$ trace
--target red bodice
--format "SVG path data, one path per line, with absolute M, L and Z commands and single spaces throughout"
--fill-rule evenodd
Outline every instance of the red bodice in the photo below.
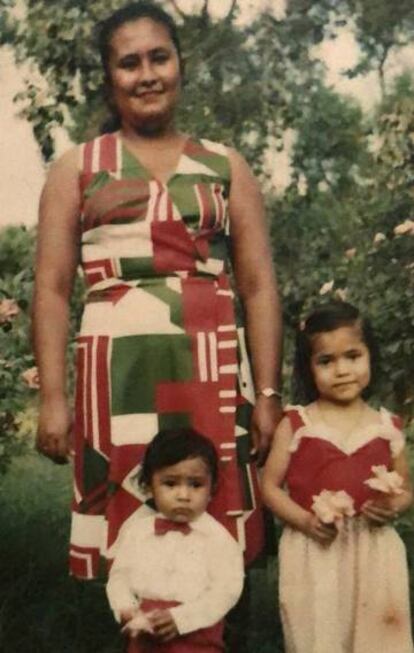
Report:
M 318 435 L 317 428 L 322 429 L 321 425 L 310 425 L 305 423 L 298 409 L 294 408 L 287 411 L 294 434 L 294 443 L 286 478 L 289 495 L 306 510 L 310 510 L 314 495 L 318 495 L 323 490 L 339 491 L 344 489 L 354 500 L 354 506 L 357 512 L 365 501 L 376 495 L 364 482 L 373 476 L 372 466 L 384 465 L 388 468 L 392 468 L 392 457 L 390 441 L 383 426 L 378 425 L 378 435 L 371 428 L 368 434 L 361 430 L 361 437 L 355 441 L 354 445 L 350 451 L 345 451 L 327 434 Z M 391 422 L 389 430 L 395 433 L 396 428 Z

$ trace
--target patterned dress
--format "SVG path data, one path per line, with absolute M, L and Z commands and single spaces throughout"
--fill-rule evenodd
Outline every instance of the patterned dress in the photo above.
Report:
M 280 607 L 287 653 L 398 653 L 414 653 L 411 631 L 408 573 L 404 545 L 393 526 L 370 527 L 364 518 L 357 515 L 363 503 L 373 497 L 373 491 L 363 482 L 373 476 L 372 465 L 391 466 L 392 460 L 404 447 L 404 438 L 394 418 L 385 410 L 381 410 L 381 424 L 371 425 L 354 433 L 344 441 L 339 432 L 321 423 L 311 423 L 303 407 L 290 407 L 287 411 L 294 434 L 291 445 L 291 455 L 286 481 L 290 496 L 306 510 L 311 510 L 312 498 L 323 490 L 344 490 L 353 498 L 357 516 L 350 519 L 329 546 L 323 546 L 295 529 L 285 526 L 280 543 L 279 554 L 280 571 L 279 578 Z
M 102 557 L 110 559 L 120 527 L 137 509 L 148 515 L 145 498 L 137 487 L 136 477 L 145 447 L 159 429 L 191 425 L 215 442 L 220 462 L 220 483 L 209 510 L 241 544 L 248 563 L 260 552 L 263 538 L 262 512 L 257 502 L 257 481 L 249 457 L 250 445 L 248 427 L 254 395 L 242 324 L 229 278 L 229 220 L 227 204 L 231 179 L 226 147 L 209 141 L 188 139 L 173 175 L 166 184 L 155 179 L 126 148 L 118 134 L 106 134 L 81 146 L 80 183 L 82 198 L 82 265 L 88 290 L 77 346 L 77 381 L 75 405 L 75 475 L 70 557 L 71 572 L 79 578 L 96 578 Z

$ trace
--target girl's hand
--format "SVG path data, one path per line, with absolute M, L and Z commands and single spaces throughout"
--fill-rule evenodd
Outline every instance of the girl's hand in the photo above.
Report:
M 253 410 L 251 422 L 251 429 L 253 441 L 253 447 L 251 454 L 257 456 L 257 464 L 261 467 L 264 463 L 268 454 L 276 427 L 282 419 L 283 411 L 280 400 L 276 397 L 264 397 L 258 396 Z
M 368 500 L 361 506 L 361 512 L 370 523 L 375 526 L 382 526 L 393 521 L 398 516 L 398 512 L 392 505 L 392 501 L 379 503 L 372 500 Z
M 334 524 L 325 524 L 320 521 L 317 516 L 312 513 L 309 513 L 305 521 L 303 528 L 301 529 L 304 534 L 322 545 L 327 545 L 331 544 L 337 535 L 338 531 Z
M 40 408 L 36 446 L 37 450 L 43 455 L 49 458 L 57 464 L 64 464 L 69 462 L 70 446 L 70 436 L 72 429 L 72 418 L 68 403 L 65 397 L 59 397 L 52 400 L 43 401 Z
M 148 614 L 148 618 L 153 630 L 154 636 L 162 642 L 167 642 L 179 635 L 176 624 L 171 613 L 168 609 L 157 609 Z

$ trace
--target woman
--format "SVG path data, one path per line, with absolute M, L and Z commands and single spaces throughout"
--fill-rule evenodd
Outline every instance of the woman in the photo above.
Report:
M 261 510 L 256 508 L 256 478 L 249 445 L 249 418 L 255 453 L 261 463 L 281 412 L 277 387 L 280 338 L 280 310 L 259 188 L 242 156 L 220 144 L 196 140 L 175 130 L 174 115 L 182 80 L 182 63 L 175 25 L 165 12 L 149 3 L 137 3 L 121 9 L 103 23 L 99 42 L 109 100 L 120 128 L 70 151 L 52 166 L 41 198 L 34 312 L 34 337 L 41 384 L 41 402 L 37 445 L 40 452 L 59 463 L 67 459 L 73 422 L 66 395 L 65 353 L 68 333 L 68 303 L 77 265 L 80 259 L 89 288 L 78 341 L 76 398 L 74 428 L 75 482 L 71 544 L 71 572 L 81 579 L 97 576 L 100 556 L 110 558 L 121 524 L 142 504 L 132 481 L 146 445 L 160 428 L 190 424 L 215 442 L 221 459 L 221 483 L 210 510 L 241 543 L 250 562 L 262 546 Z M 251 416 L 250 411 L 254 398 L 241 319 L 235 316 L 234 295 L 228 277 L 227 235 L 230 235 L 236 285 L 244 308 L 256 399 Z

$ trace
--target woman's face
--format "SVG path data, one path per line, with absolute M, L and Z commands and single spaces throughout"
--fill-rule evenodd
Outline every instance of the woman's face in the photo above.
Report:
M 166 27 L 148 18 L 142 18 L 124 24 L 115 31 L 110 42 L 110 54 L 108 67 L 111 98 L 114 103 L 123 123 L 135 128 L 163 128 L 170 123 L 179 96 L 181 77 L 179 57 Z

